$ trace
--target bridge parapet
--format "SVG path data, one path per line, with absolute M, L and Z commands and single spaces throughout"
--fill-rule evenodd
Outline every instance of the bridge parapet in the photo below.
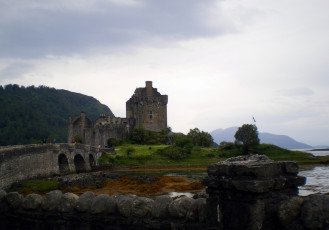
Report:
M 27 179 L 47 176 L 59 174 L 76 172 L 87 171 L 98 165 L 98 159 L 101 155 L 100 149 L 86 145 L 76 144 L 58 143 L 60 144 L 25 145 L 5 147 L 7 148 L 0 148 L 0 188 L 6 188 L 15 182 Z

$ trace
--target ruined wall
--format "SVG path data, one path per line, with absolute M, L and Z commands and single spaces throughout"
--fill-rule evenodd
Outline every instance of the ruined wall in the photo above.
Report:
M 157 89 L 152 87 L 152 82 L 147 80 L 145 88 L 137 88 L 134 93 L 134 94 L 126 103 L 126 114 L 127 118 L 133 119 L 136 121 L 135 126 L 144 126 L 145 129 L 153 131 L 159 131 L 167 129 L 167 111 L 168 95 L 161 95 L 157 90 Z
M 111 119 L 109 116 L 101 115 L 97 120 L 91 121 L 85 117 L 84 113 L 80 113 L 82 115 L 74 117 L 74 119 L 69 118 L 68 129 L 68 143 L 71 143 L 74 139 L 74 135 L 79 134 L 82 138 L 82 144 L 94 146 L 98 147 L 99 146 L 103 148 L 107 146 L 107 140 L 110 138 L 114 138 L 122 140 L 128 137 L 131 131 L 134 126 L 134 121 L 130 119 L 116 117 Z
M 83 140 L 83 144 L 85 141 L 86 140 L 88 140 L 88 136 L 90 135 L 90 132 L 87 131 L 90 130 L 92 126 L 92 122 L 86 117 L 84 112 L 81 112 L 80 116 L 74 116 L 73 118 L 69 117 L 68 124 L 68 143 L 72 143 L 72 142 L 74 139 L 75 135 L 80 134 Z

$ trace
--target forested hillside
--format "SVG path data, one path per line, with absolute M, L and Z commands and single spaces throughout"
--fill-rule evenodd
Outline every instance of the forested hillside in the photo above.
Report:
M 99 101 L 92 97 L 64 90 L 59 90 L 43 86 L 36 87 L 32 86 L 27 87 L 15 85 L 0 86 L 0 145 L 11 145 L 35 143 L 45 138 L 49 140 L 55 139 L 59 142 L 67 142 L 67 122 L 69 116 L 79 115 L 82 110 L 91 119 L 96 119 L 101 113 L 108 114 L 112 117 L 114 116 L 110 109 L 105 105 L 101 104 Z

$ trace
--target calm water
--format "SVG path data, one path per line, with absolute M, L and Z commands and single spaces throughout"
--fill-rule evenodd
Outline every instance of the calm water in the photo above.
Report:
M 310 153 L 315 156 L 328 156 L 329 154 L 329 150 L 325 149 L 326 150 L 313 150 L 315 151 L 308 149 L 299 149 L 296 151 L 300 151 Z
M 303 169 L 303 167 L 299 173 L 299 175 L 304 176 L 307 178 L 306 185 L 299 187 L 299 194 L 303 196 L 304 196 L 316 193 L 329 193 L 329 166 L 315 166 L 317 167 Z

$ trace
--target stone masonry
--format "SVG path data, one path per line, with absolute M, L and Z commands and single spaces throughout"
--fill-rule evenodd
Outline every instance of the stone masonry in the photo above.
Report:
M 82 112 L 79 116 L 69 117 L 68 124 L 68 143 L 72 142 L 75 135 L 79 134 L 82 138 L 82 143 L 88 145 L 105 147 L 109 138 L 123 139 L 129 136 L 134 127 L 144 126 L 143 127 L 148 130 L 155 131 L 167 130 L 167 111 L 168 95 L 161 95 L 156 88 L 153 88 L 151 81 L 146 81 L 146 88 L 137 88 L 131 98 L 126 103 L 126 118 L 122 118 L 116 117 L 112 118 L 102 113 L 97 120 L 92 121 L 86 117 L 86 115 Z
M 226 161 L 208 165 L 208 176 L 204 179 L 203 183 L 208 186 L 207 192 L 209 196 L 207 203 L 209 229 L 219 229 L 226 230 L 231 229 L 238 230 L 271 230 L 282 229 L 278 217 L 278 209 L 280 204 L 298 195 L 298 186 L 305 184 L 305 177 L 298 176 L 298 166 L 296 162 L 280 162 L 274 161 L 263 155 L 253 155 L 249 156 L 242 156 L 228 159 Z

